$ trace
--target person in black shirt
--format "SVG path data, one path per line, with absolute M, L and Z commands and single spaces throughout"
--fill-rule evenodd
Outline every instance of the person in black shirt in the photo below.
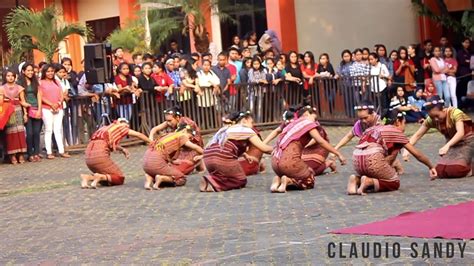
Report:
M 157 85 L 154 80 L 151 76 L 152 70 L 152 64 L 148 62 L 146 62 L 142 64 L 142 73 L 138 78 L 138 87 L 145 91 L 150 92 L 148 93 L 153 93 Z

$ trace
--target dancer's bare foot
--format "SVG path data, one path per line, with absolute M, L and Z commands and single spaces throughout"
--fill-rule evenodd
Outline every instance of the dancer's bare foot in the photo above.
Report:
M 159 187 L 161 184 L 163 180 L 163 177 L 159 175 L 156 175 L 155 178 L 155 184 L 153 185 L 153 189 L 158 190 L 161 188 Z
M 362 176 L 361 179 L 361 184 L 358 190 L 357 189 L 357 194 L 362 195 L 368 195 L 365 192 L 365 191 L 371 184 L 370 179 L 366 176 Z
M 81 179 L 81 188 L 86 189 L 90 188 L 89 184 L 88 183 L 89 181 L 93 179 L 94 178 L 90 175 L 84 174 L 82 174 L 80 175 Z
M 398 174 L 398 175 L 402 175 L 404 173 L 404 169 L 400 161 L 399 160 L 395 160 L 392 165 L 395 169 Z
M 145 182 L 144 187 L 146 190 L 150 190 L 154 189 L 152 187 L 153 181 L 153 177 L 149 176 L 151 175 L 145 174 Z
M 279 176 L 275 176 L 273 179 L 272 183 L 271 188 L 270 187 L 272 193 L 278 192 L 278 187 L 279 187 L 281 182 L 281 178 Z
M 261 173 L 265 173 L 266 172 L 266 168 L 264 163 L 262 161 L 259 166 L 259 172 Z
M 287 176 L 283 176 L 282 175 L 281 180 L 280 186 L 279 186 L 277 191 L 280 193 L 286 193 L 286 189 L 288 184 L 288 180 Z
M 350 195 L 356 195 L 357 193 L 357 189 L 358 177 L 355 175 L 351 175 L 349 178 L 349 180 L 347 186 L 347 194 Z
M 200 182 L 199 187 L 201 192 L 206 192 L 207 190 L 208 183 L 206 179 L 203 177 L 202 176 Z
M 331 173 L 337 173 L 337 166 L 336 161 L 332 160 L 327 160 L 329 161 L 326 161 L 327 168 L 330 168 L 331 170 L 330 174 Z
M 107 180 L 107 175 L 96 173 L 94 173 L 93 176 L 93 180 L 90 186 L 90 188 L 96 189 L 97 187 L 98 182 L 102 181 Z

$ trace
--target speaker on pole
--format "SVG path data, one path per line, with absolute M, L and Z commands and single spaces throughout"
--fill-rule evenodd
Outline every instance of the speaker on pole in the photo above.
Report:
M 110 44 L 96 43 L 92 43 L 84 45 L 84 53 L 85 57 L 84 62 L 86 79 L 88 84 L 100 84 L 107 83 L 111 82 L 113 74 L 112 63 L 112 53 Z

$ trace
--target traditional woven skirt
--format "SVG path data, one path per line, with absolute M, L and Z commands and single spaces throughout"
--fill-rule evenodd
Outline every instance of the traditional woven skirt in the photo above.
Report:
M 144 156 L 143 171 L 144 169 L 145 173 L 153 177 L 153 179 L 156 175 L 160 175 L 172 177 L 175 185 L 178 186 L 183 186 L 186 182 L 186 178 L 184 174 L 176 167 L 172 164 L 169 163 L 164 154 L 160 151 L 156 150 L 152 148 L 148 148 Z
M 209 175 L 205 176 L 204 177 L 214 189 L 216 191 L 223 191 L 242 188 L 246 186 L 247 180 L 245 173 L 240 164 L 237 157 L 238 149 L 231 141 L 227 141 L 222 148 L 219 144 L 214 144 L 207 148 L 204 153 L 204 162 Z
M 328 157 L 329 153 L 326 149 L 317 144 L 311 146 L 304 149 L 303 151 L 302 158 L 304 161 L 309 167 L 313 169 L 315 175 L 322 175 L 326 168 L 326 158 Z
M 93 140 L 89 142 L 89 143 L 85 152 L 85 158 L 87 167 L 94 173 L 109 175 L 109 185 L 122 185 L 125 179 L 124 175 L 118 166 L 111 160 L 110 153 L 110 149 L 106 141 L 102 140 Z
M 353 153 L 353 165 L 354 169 L 358 174 L 360 176 L 366 176 L 370 178 L 374 178 L 374 190 L 378 192 L 398 190 L 400 184 L 398 175 L 394 167 L 390 163 L 386 161 L 384 150 L 380 145 L 373 143 L 364 146 L 358 145 Z
M 292 141 L 281 153 L 281 157 L 273 156 L 272 159 L 272 167 L 275 173 L 280 177 L 284 175 L 291 179 L 297 189 L 313 189 L 315 181 L 314 174 L 313 170 L 309 167 L 301 157 L 302 155 L 303 147 L 299 141 Z
M 474 134 L 470 134 L 472 135 L 466 137 L 461 141 L 449 149 L 447 154 L 441 157 L 441 158 L 436 166 L 437 173 L 439 178 L 457 178 L 466 177 L 470 173 L 474 166 L 473 155 L 474 157 Z
M 27 149 L 25 131 L 22 108 L 19 104 L 15 104 L 15 111 L 11 114 L 9 119 L 5 127 L 6 142 L 6 146 L 7 154 L 11 155 L 19 153 L 26 153 Z

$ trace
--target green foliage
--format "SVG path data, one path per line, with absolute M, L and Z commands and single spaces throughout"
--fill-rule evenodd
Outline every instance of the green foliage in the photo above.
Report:
M 22 6 L 16 8 L 5 17 L 4 24 L 9 42 L 12 46 L 13 54 L 22 54 L 32 49 L 36 49 L 44 53 L 48 62 L 51 62 L 55 52 L 59 51 L 59 43 L 72 34 L 77 34 L 81 36 L 86 36 L 90 33 L 86 27 L 79 24 L 64 24 L 58 25 L 57 18 L 57 13 L 55 9 L 50 7 L 38 12 Z
M 128 25 L 122 29 L 117 29 L 112 32 L 107 39 L 112 45 L 112 47 L 121 47 L 128 51 L 132 53 L 141 52 L 139 53 L 149 52 L 149 50 L 146 46 L 145 39 L 145 31 L 142 24 L 138 21 L 131 21 Z
M 419 16 L 425 16 L 429 18 L 440 25 L 453 31 L 460 34 L 471 37 L 474 35 L 474 10 L 468 10 L 464 11 L 461 21 L 457 20 L 450 15 L 447 9 L 445 2 L 442 0 L 437 0 L 436 2 L 440 10 L 440 14 L 437 14 L 426 5 L 424 4 L 422 0 L 412 0 L 412 3 Z

